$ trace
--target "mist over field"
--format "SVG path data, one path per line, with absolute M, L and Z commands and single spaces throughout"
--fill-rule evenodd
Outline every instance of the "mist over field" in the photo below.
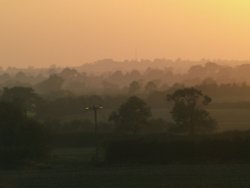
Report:
M 239 62 L 229 61 L 223 61 L 213 62 L 206 60 L 199 61 L 171 60 L 164 59 L 144 60 L 117 61 L 110 59 L 106 59 L 91 63 L 76 67 L 65 67 L 51 66 L 47 68 L 39 68 L 31 67 L 22 69 L 13 67 L 1 69 L 0 74 L 0 84 L 2 93 L 4 88 L 23 87 L 30 87 L 45 100 L 51 101 L 45 105 L 41 114 L 50 118 L 63 120 L 82 119 L 86 118 L 92 120 L 88 116 L 84 117 L 79 109 L 97 103 L 105 106 L 105 110 L 101 114 L 101 120 L 107 123 L 110 113 L 120 105 L 130 96 L 136 95 L 142 97 L 152 109 L 153 115 L 158 118 L 161 118 L 167 121 L 172 121 L 170 113 L 171 104 L 166 101 L 166 95 L 177 89 L 188 87 L 194 87 L 201 90 L 212 98 L 212 102 L 208 109 L 218 121 L 220 131 L 227 130 L 245 130 L 249 129 L 250 121 L 248 114 L 250 105 L 250 64 L 246 61 Z M 239 64 L 233 66 L 232 64 Z
M 98 187 L 108 184 L 103 178 L 95 182 L 100 176 L 110 179 L 109 187 L 123 187 L 137 185 L 154 187 L 162 183 L 167 186 L 177 187 L 196 186 L 204 187 L 209 186 L 225 187 L 229 186 L 248 185 L 249 157 L 250 119 L 250 65 L 248 61 L 215 61 L 203 60 L 199 61 L 171 60 L 164 59 L 117 61 L 110 59 L 104 59 L 96 62 L 72 67 L 60 67 L 54 65 L 47 68 L 38 68 L 34 67 L 22 68 L 9 67 L 0 69 L 0 121 L 0 141 L 2 145 L 0 161 L 1 166 L 0 175 L 1 184 L 8 188 L 17 185 L 23 187 L 30 187 L 37 183 L 45 187 L 54 187 L 55 183 L 60 187 L 80 187 L 84 185 Z M 176 178 L 183 180 L 180 184 Z M 185 123 L 191 119 L 191 124 Z M 125 178 L 127 182 L 121 183 Z M 146 173 L 147 169 L 151 174 Z
M 78 187 L 91 188 L 158 188 L 162 187 L 183 188 L 198 188 L 250 187 L 250 36 L 250 8 L 249 0 L 118 0 L 45 0 L 41 1 L 27 0 L 0 0 L 0 188 L 51 188 Z

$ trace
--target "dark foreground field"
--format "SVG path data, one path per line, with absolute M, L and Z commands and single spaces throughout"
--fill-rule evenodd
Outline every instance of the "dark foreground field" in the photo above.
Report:
M 89 163 L 93 150 L 89 149 L 75 148 L 77 149 L 59 149 L 54 152 L 54 156 L 50 163 L 51 164 L 35 164 L 31 167 L 20 170 L 4 170 L 0 171 L 0 188 L 63 188 L 77 188 L 81 187 L 88 188 L 161 188 L 213 188 L 246 188 L 250 187 L 250 180 L 249 176 L 250 172 L 250 165 L 241 164 L 227 165 L 181 165 L 177 164 L 173 165 L 156 165 L 144 166 L 140 165 L 122 166 L 103 166 L 99 167 L 92 165 Z

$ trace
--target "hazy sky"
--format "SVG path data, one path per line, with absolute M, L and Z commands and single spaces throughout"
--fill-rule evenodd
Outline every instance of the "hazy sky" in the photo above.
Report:
M 136 54 L 140 58 L 173 58 L 196 59 L 207 58 L 238 59 L 250 59 L 250 0 L 245 0 L 0 0 L 0 66 L 47 66 L 53 64 L 64 65 L 76 65 L 104 58 L 113 58 L 119 60 L 135 58 Z

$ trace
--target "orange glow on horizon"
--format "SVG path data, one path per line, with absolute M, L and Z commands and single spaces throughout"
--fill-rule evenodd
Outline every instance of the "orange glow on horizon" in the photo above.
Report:
M 250 2 L 246 0 L 205 0 L 201 1 L 193 0 L 82 0 L 45 0 L 41 1 L 27 0 L 0 0 L 0 66 L 47 66 L 51 64 L 66 65 L 76 65 L 104 58 L 112 58 L 121 60 L 133 58 L 137 49 L 139 58 L 179 58 L 197 59 L 206 58 L 237 59 L 250 59 Z

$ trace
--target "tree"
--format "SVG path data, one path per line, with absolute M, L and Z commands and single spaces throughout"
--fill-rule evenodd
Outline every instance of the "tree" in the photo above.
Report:
M 129 88 L 129 93 L 132 94 L 138 93 L 138 91 L 139 91 L 141 87 L 138 81 L 134 81 L 130 83 Z
M 26 116 L 21 107 L 15 104 L 11 103 L 4 102 L 0 102 L 0 163 L 2 165 L 13 165 L 17 163 L 25 162 L 31 160 L 36 160 L 41 159 L 49 154 L 49 135 L 43 125 L 36 121 Z
M 157 90 L 157 86 L 155 82 L 151 81 L 149 81 L 145 86 L 145 91 L 150 94 L 151 93 L 152 93 Z
M 64 82 L 63 78 L 62 78 L 59 76 L 55 74 L 51 74 L 49 78 L 43 81 L 37 85 L 36 86 L 36 90 L 40 92 L 41 93 L 54 93 L 60 91 L 62 88 L 62 86 Z
M 111 121 L 117 126 L 118 131 L 136 134 L 139 132 L 140 128 L 148 123 L 148 120 L 151 115 L 151 110 L 143 100 L 135 96 L 131 96 L 126 102 L 122 104 L 118 110 L 118 111 L 112 113 L 109 119 Z
M 36 94 L 32 88 L 26 87 L 15 87 L 11 88 L 4 88 L 3 91 L 1 98 L 1 101 L 12 103 L 22 108 L 22 109 L 25 113 L 29 113 L 34 112 L 35 108 L 37 104 L 40 100 L 40 97 Z
M 172 101 L 175 103 L 171 112 L 173 119 L 178 127 L 179 128 L 184 131 L 191 135 L 193 135 L 200 132 L 211 131 L 215 129 L 217 124 L 215 120 L 211 118 L 209 113 L 204 109 L 205 106 L 209 104 L 212 100 L 211 98 L 203 94 L 201 91 L 194 88 L 185 88 L 177 90 L 172 94 L 168 95 L 167 96 L 168 101 Z

